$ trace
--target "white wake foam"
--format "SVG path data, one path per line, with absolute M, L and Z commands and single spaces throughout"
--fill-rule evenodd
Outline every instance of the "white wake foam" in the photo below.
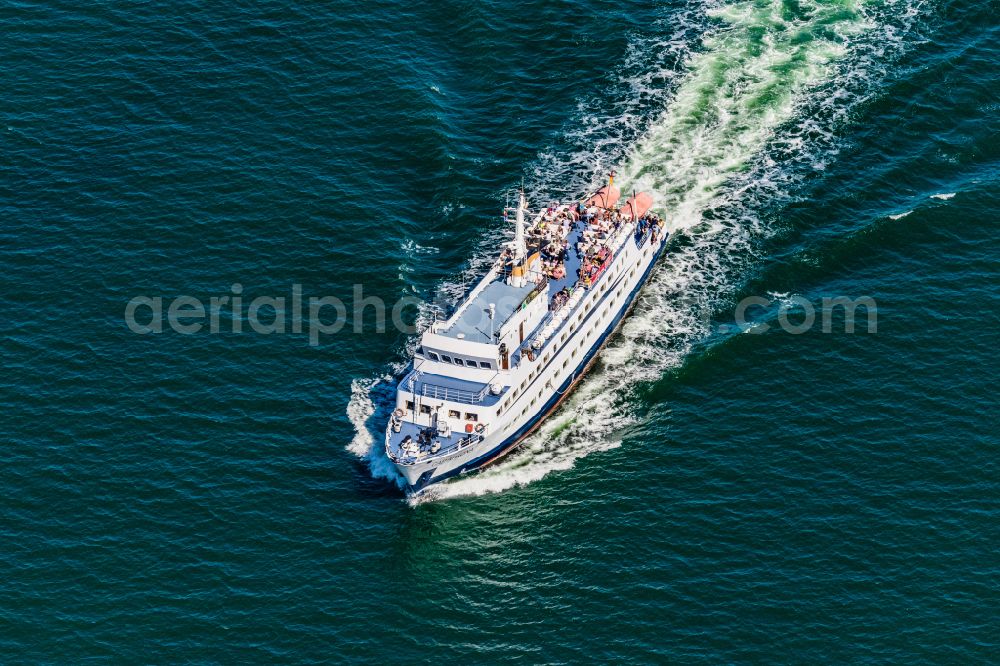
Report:
M 801 0 L 793 13 L 783 3 L 749 2 L 718 3 L 704 11 L 699 4 L 679 16 L 665 17 L 661 36 L 637 43 L 603 100 L 618 94 L 618 101 L 596 106 L 583 99 L 582 108 L 605 108 L 604 114 L 582 113 L 567 131 L 566 141 L 577 148 L 561 156 L 550 150 L 541 153 L 531 188 L 540 198 L 551 198 L 568 186 L 577 194 L 598 181 L 609 166 L 617 164 L 624 189 L 648 189 L 666 214 L 671 231 L 686 241 L 673 244 L 649 281 L 634 312 L 591 373 L 557 413 L 510 458 L 480 473 L 443 483 L 411 502 L 496 492 L 569 468 L 583 455 L 620 446 L 622 431 L 637 418 L 634 390 L 641 383 L 660 379 L 665 371 L 682 363 L 694 343 L 708 335 L 710 314 L 734 294 L 775 223 L 759 211 L 794 198 L 797 184 L 837 158 L 837 132 L 855 108 L 874 94 L 886 68 L 912 38 L 922 0 L 890 0 L 882 4 L 848 0 Z M 352 446 L 363 456 L 364 445 L 360 432 Z

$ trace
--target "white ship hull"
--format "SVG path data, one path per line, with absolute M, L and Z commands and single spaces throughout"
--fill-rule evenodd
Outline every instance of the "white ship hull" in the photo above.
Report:
M 534 296 L 529 293 L 510 316 L 514 323 L 489 335 L 478 327 L 484 342 L 471 342 L 460 332 L 450 344 L 440 334 L 462 329 L 461 310 L 444 325 L 425 334 L 421 351 L 427 358 L 415 360 L 414 369 L 399 385 L 396 413 L 386 430 L 386 450 L 412 492 L 455 475 L 479 469 L 515 449 L 567 397 L 596 358 L 599 351 L 627 315 L 665 245 L 665 235 L 651 225 L 641 234 L 633 222 L 619 228 L 621 238 L 611 237 L 607 242 L 615 252 L 595 282 L 574 290 L 575 295 L 561 309 L 538 316 L 532 312 Z M 497 340 L 514 340 L 522 354 L 501 355 L 497 363 L 473 360 Z M 492 297 L 497 277 L 489 274 L 468 299 L 474 305 L 478 294 Z M 447 373 L 444 360 L 461 363 L 465 371 Z M 515 320 L 521 315 L 537 326 L 525 336 L 524 323 Z M 462 414 L 469 420 L 453 434 L 450 429 L 463 423 Z M 523 352 L 534 345 L 538 353 Z

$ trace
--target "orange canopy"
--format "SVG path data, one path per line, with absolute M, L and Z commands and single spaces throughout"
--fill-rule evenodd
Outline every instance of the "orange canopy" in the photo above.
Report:
M 653 199 L 651 195 L 645 192 L 641 192 L 636 195 L 629 198 L 620 210 L 622 215 L 634 221 L 646 214 L 653 205 Z
M 586 203 L 586 207 L 597 206 L 604 208 L 611 208 L 616 204 L 620 197 L 620 189 L 612 185 L 603 187 L 594 194 Z

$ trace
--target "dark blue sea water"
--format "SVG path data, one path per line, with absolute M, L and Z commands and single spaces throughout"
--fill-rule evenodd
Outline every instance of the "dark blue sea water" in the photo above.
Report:
M 742 0 L 626 2 L 224 3 L 75 3 L 26 0 L 0 7 L 0 220 L 2 503 L 0 510 L 0 655 L 9 663 L 457 662 L 570 663 L 991 663 L 1000 658 L 1000 405 L 995 391 L 1000 343 L 1000 177 L 1000 5 L 991 0 Z M 345 329 L 310 344 L 308 331 L 264 334 L 248 327 L 246 307 L 256 297 L 335 296 L 350 303 L 355 285 L 391 304 L 404 296 L 448 306 L 472 281 L 511 230 L 498 215 L 507 194 L 522 182 L 535 205 L 582 195 L 615 168 L 622 188 L 652 191 L 673 232 L 669 247 L 628 322 L 570 401 L 518 452 L 491 469 L 408 500 L 399 490 L 378 444 L 394 385 L 418 337 L 347 313 Z M 244 298 L 241 315 L 221 314 L 218 332 L 137 334 L 126 326 L 125 307 L 132 298 L 233 297 Z M 877 331 L 862 317 L 848 334 L 843 311 L 797 336 L 779 327 L 785 312 L 797 325 L 837 296 L 877 301 Z M 406 322 L 427 325 L 431 307 L 406 309 Z M 735 310 L 746 297 L 759 297 L 746 322 Z

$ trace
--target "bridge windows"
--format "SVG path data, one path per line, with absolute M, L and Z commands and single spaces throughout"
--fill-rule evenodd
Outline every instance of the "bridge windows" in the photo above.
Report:
M 461 415 L 460 411 L 451 409 L 449 410 L 448 411 L 448 416 L 449 418 L 460 419 Z
M 422 404 L 420 407 L 420 413 L 428 415 L 431 414 L 431 406 L 426 404 Z
M 447 354 L 428 351 L 424 351 L 425 355 L 432 361 L 439 361 L 464 367 L 488 369 L 494 369 L 494 364 L 492 361 L 452 356 Z
M 405 406 L 406 404 L 406 410 L 408 411 L 412 411 L 415 409 L 415 405 L 413 401 L 406 401 Z
M 465 416 L 465 420 L 473 422 L 477 422 L 478 420 L 478 415 L 475 413 L 466 413 Z

